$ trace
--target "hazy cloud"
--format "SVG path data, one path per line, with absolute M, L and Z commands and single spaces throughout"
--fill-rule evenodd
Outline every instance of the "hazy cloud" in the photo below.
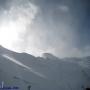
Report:
M 10 6 L 7 11 L 7 9 L 3 10 L 3 12 L 1 16 L 2 18 L 0 23 L 4 22 L 3 26 L 4 25 L 8 27 L 9 26 L 10 31 L 8 31 L 13 33 L 12 28 L 15 32 L 11 35 L 15 35 L 16 32 L 15 41 L 12 38 L 10 42 L 12 42 L 13 40 L 14 41 L 13 44 L 11 48 L 9 49 L 13 49 L 17 51 L 23 51 L 36 55 L 36 56 L 42 54 L 40 53 L 48 52 L 52 53 L 60 57 L 64 57 L 83 56 L 90 55 L 90 50 L 88 49 L 86 49 L 90 47 L 90 40 L 89 42 L 90 34 L 90 24 L 89 26 L 90 18 L 90 13 L 89 15 L 90 5 L 89 7 L 90 1 L 88 0 L 82 0 L 84 1 L 78 0 L 36 0 L 30 0 L 32 1 L 26 0 L 11 0 L 13 1 L 9 3 L 10 5 Z M 16 28 L 14 28 L 10 27 L 10 23 L 9 25 L 10 22 L 12 26 Z M 6 36 L 5 40 L 4 40 L 3 45 L 5 45 Z M 7 44 L 9 39 L 9 37 L 7 40 Z M 2 23 L 1 25 L 0 27 L 2 27 Z M 6 33 L 6 35 L 9 34 L 7 33 Z M 17 40 L 16 38 L 17 36 Z

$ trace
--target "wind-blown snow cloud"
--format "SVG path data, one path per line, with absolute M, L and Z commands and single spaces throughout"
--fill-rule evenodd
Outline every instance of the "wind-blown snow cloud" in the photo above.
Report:
M 25 42 L 23 43 L 24 36 L 23 36 L 27 31 L 27 27 L 31 27 L 29 26 L 31 25 L 33 20 L 36 16 L 38 10 L 37 7 L 30 2 L 28 1 L 30 0 L 11 0 L 11 3 L 9 0 L 7 4 L 8 8 L 6 10 L 6 8 L 2 10 L 0 18 L 1 18 L 0 25 L 0 44 L 8 48 L 13 50 L 18 51 L 23 50 L 20 48 L 20 44 L 24 44 Z
M 10 49 L 23 52 L 23 51 L 34 55 L 37 56 L 41 54 L 42 53 L 47 52 L 55 54 L 56 56 L 63 57 L 78 57 L 90 55 L 90 40 L 89 42 L 90 34 L 90 26 L 89 24 L 90 20 L 90 16 L 88 12 L 89 12 L 90 8 L 90 1 L 88 0 L 82 0 L 84 1 L 78 0 L 68 0 L 70 1 L 64 0 L 30 0 L 32 1 L 26 0 L 12 0 L 12 2 L 7 4 L 7 6 L 9 5 L 11 6 L 7 8 L 9 9 L 5 9 L 1 11 L 5 13 L 0 17 L 3 17 L 2 20 L 7 21 L 3 23 L 7 28 L 7 24 L 9 27 L 8 29 L 12 29 L 13 28 L 8 25 L 10 25 L 9 22 L 13 26 L 16 34 L 15 39 L 14 38 L 11 39 L 7 38 L 7 31 L 6 33 L 6 37 L 3 41 L 1 40 L 3 44 L 4 45 L 9 42 L 12 42 L 14 43 Z M 10 43 L 9 47 L 12 44 Z M 5 39 L 7 42 L 5 43 Z M 1 36 L 3 37 L 3 35 L 0 35 Z M 10 31 L 11 33 L 12 31 L 12 30 Z M 4 18 L 5 18 L 5 20 L 3 19 Z M 11 22 L 12 20 L 12 24 Z M 13 34 L 12 35 L 13 38 Z
M 87 15 L 88 11 L 86 10 L 90 8 L 86 6 L 90 3 L 90 2 L 77 0 L 78 1 L 70 0 L 69 1 L 63 0 L 65 1 L 57 0 L 56 1 L 50 0 L 42 0 L 44 1 L 38 0 L 31 1 L 33 2 L 40 7 L 40 11 L 37 17 L 34 21 L 32 25 L 31 30 L 33 30 L 33 32 L 31 33 L 28 32 L 26 35 L 27 37 L 28 35 L 27 42 L 28 40 L 27 47 L 26 51 L 33 54 L 36 53 L 36 54 L 44 52 L 49 52 L 54 54 L 60 57 L 80 57 L 90 55 L 90 50 L 85 49 L 88 47 L 90 47 L 90 45 L 89 41 L 86 41 L 90 38 L 86 36 L 83 37 L 81 36 L 86 34 L 86 35 L 90 34 L 89 31 L 89 29 L 85 29 L 86 25 L 85 22 L 87 22 L 88 14 Z M 83 32 L 84 30 L 85 32 L 85 33 Z M 85 41 L 82 40 L 86 39 L 85 40 Z M 82 28 L 83 26 L 84 28 Z

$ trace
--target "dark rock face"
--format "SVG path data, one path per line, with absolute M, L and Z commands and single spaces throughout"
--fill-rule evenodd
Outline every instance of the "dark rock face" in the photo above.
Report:
M 90 90 L 90 88 L 86 88 L 85 90 Z

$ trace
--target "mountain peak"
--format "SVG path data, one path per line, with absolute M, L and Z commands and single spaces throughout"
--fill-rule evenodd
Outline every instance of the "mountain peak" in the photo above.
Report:
M 43 58 L 48 59 L 46 58 L 51 59 L 58 59 L 58 57 L 57 57 L 51 53 L 43 53 L 42 56 Z

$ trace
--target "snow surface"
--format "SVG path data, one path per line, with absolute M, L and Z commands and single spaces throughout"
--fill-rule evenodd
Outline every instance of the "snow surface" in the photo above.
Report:
M 90 87 L 90 57 L 76 58 L 72 58 L 60 59 L 57 57 L 53 55 L 48 53 L 44 53 L 42 57 L 35 57 L 26 53 L 17 53 L 6 49 L 2 47 L 0 47 L 0 82 L 4 81 L 5 85 L 14 86 L 18 86 L 19 88 L 19 90 L 27 90 L 28 85 L 31 85 L 31 90 L 85 90 L 86 87 Z

